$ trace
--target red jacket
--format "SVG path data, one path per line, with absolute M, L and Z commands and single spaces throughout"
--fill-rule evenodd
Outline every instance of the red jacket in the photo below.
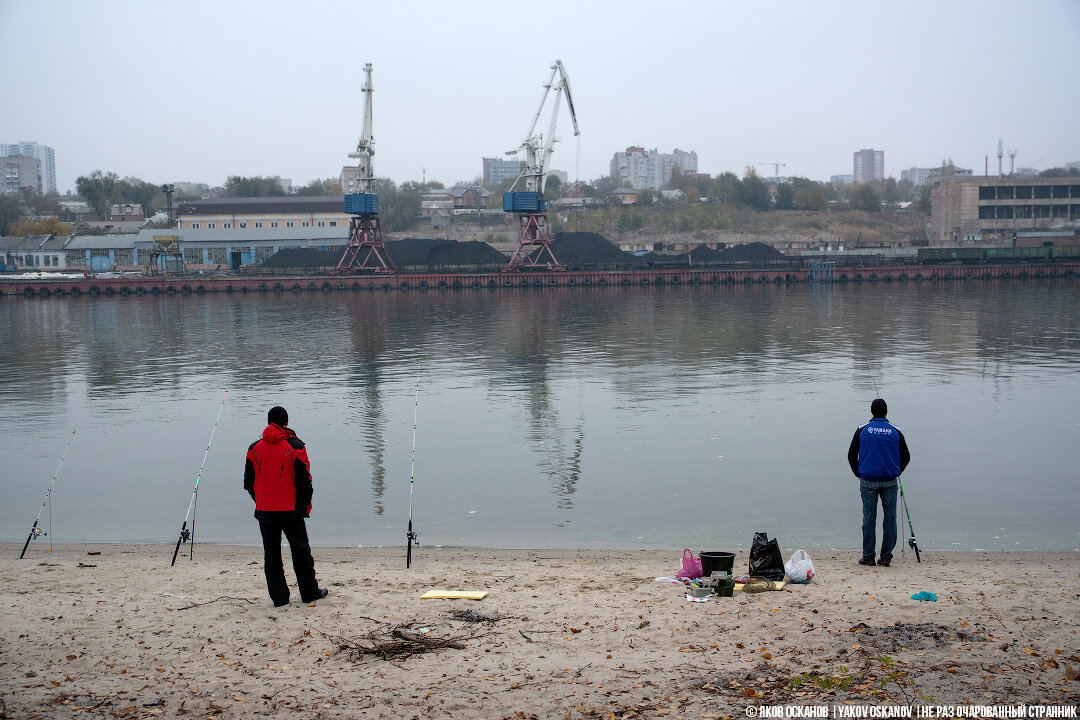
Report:
M 244 486 L 256 503 L 256 517 L 260 512 L 273 511 L 300 511 L 306 516 L 310 513 L 313 490 L 310 465 L 304 444 L 293 431 L 271 423 L 263 431 L 262 438 L 249 446 L 245 463 Z

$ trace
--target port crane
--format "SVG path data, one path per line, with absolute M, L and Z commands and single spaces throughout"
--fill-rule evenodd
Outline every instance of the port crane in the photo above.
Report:
M 355 152 L 349 153 L 349 157 L 358 160 L 358 192 L 344 195 L 345 212 L 352 215 L 346 249 L 334 273 L 341 274 L 372 272 L 380 274 L 394 274 L 397 269 L 383 243 L 379 214 L 378 197 L 375 192 L 372 159 L 374 152 L 372 130 L 372 64 L 368 63 L 363 66 L 366 77 L 362 90 L 364 97 L 364 111 L 362 133 Z
M 774 166 L 774 177 L 779 181 L 780 178 L 779 173 L 779 167 L 786 167 L 786 163 L 775 161 L 772 162 L 750 162 L 747 164 L 753 165 Z
M 550 160 L 556 140 L 555 133 L 561 99 L 564 95 L 573 125 L 575 136 L 580 134 L 571 94 L 568 76 L 560 59 L 551 66 L 551 73 L 532 122 L 521 145 L 506 154 L 515 155 L 523 151 L 525 156 L 520 175 L 508 192 L 503 194 L 503 211 L 518 214 L 520 227 L 519 246 L 503 272 L 511 272 L 530 269 L 565 270 L 549 247 L 552 240 L 546 214 L 546 204 L 543 195 Z M 546 137 L 536 132 L 547 98 L 553 91 L 555 95 Z

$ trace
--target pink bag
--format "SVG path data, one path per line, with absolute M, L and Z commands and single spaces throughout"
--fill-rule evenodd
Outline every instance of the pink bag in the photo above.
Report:
M 695 579 L 702 577 L 703 574 L 701 561 L 687 548 L 683 552 L 683 556 L 681 568 L 678 577 L 682 578 Z

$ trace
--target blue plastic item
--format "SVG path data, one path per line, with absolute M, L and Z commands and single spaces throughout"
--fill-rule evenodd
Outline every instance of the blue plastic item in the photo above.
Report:
M 911 596 L 912 599 L 920 601 L 937 601 L 937 595 L 934 593 L 926 591 L 922 591 Z
M 378 195 L 371 193 L 355 193 L 344 195 L 344 209 L 346 213 L 363 215 L 368 214 L 378 214 L 379 210 L 378 203 Z

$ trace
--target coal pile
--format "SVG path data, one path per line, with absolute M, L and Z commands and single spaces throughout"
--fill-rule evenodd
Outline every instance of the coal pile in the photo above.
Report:
M 409 267 L 499 265 L 507 263 L 509 258 L 483 242 L 471 241 L 458 243 L 441 239 L 417 238 L 408 238 L 401 240 L 385 242 L 385 251 L 398 267 Z M 299 248 L 280 250 L 261 264 L 267 268 L 335 268 L 341 259 L 343 251 L 327 251 Z
M 434 246 L 428 252 L 425 264 L 443 266 L 470 265 L 482 265 L 486 264 L 505 265 L 510 258 L 496 250 L 486 243 L 477 241 L 446 243 Z
M 624 267 L 643 265 L 640 258 L 622 250 L 598 233 L 584 232 L 568 232 L 555 235 L 551 247 L 554 254 L 563 265 L 569 268 L 603 265 L 612 265 Z
M 685 266 L 690 265 L 718 265 L 736 263 L 751 263 L 777 260 L 785 258 L 782 252 L 771 246 L 760 242 L 736 245 L 722 250 L 715 250 L 701 244 L 689 252 L 675 256 L 650 253 L 642 258 L 657 265 L 668 264 Z
M 426 265 L 429 253 L 436 247 L 448 244 L 447 240 L 443 239 L 421 238 L 406 238 L 401 240 L 385 242 L 385 247 L 393 260 L 398 266 L 419 265 Z
M 737 261 L 760 261 L 784 259 L 783 253 L 777 249 L 767 244 L 759 242 L 747 243 L 727 248 L 721 251 L 721 259 L 726 262 Z
M 342 251 L 326 251 L 303 248 L 293 248 L 280 250 L 262 263 L 262 267 L 275 268 L 307 268 L 336 267 L 342 256 Z

